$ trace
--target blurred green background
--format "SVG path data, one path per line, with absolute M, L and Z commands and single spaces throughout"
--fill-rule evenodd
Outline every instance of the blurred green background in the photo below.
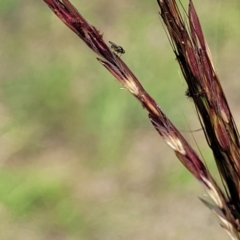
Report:
M 60 240 L 73 240 L 77 239 L 90 240 L 145 240 L 166 239 L 170 240 L 193 239 L 228 239 L 216 220 L 197 198 L 205 193 L 197 181 L 185 170 L 149 123 L 146 113 L 139 104 L 96 60 L 96 55 L 54 15 L 43 1 L 30 1 L 0 0 L 0 112 L 1 116 L 0 127 L 0 239 L 29 240 L 47 239 Z M 74 0 L 73 2 L 85 18 L 102 32 L 106 41 L 110 40 L 122 46 L 126 52 L 122 57 L 163 110 L 196 148 L 192 135 L 186 131 L 200 127 L 191 102 L 184 95 L 186 88 L 160 20 L 156 1 Z M 240 52 L 239 9 L 240 5 L 239 1 L 213 1 L 199 0 L 194 1 L 208 41 L 218 73 L 224 88 L 237 123 L 239 119 L 238 105 L 239 99 Z M 207 147 L 201 132 L 195 132 L 194 136 L 210 169 L 215 173 L 212 157 Z

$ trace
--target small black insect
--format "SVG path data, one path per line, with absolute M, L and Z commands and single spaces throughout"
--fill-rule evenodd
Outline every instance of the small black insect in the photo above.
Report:
M 195 96 L 200 97 L 204 97 L 205 95 L 205 93 L 203 89 L 201 92 L 199 92 L 194 94 L 194 95 L 191 93 L 189 88 L 185 91 L 185 96 L 186 94 L 187 98 L 193 98 Z
M 109 42 L 111 45 L 111 49 L 112 49 L 114 53 L 116 53 L 120 54 L 120 56 L 125 53 L 125 51 L 122 47 L 117 45 L 114 43 L 110 41 Z

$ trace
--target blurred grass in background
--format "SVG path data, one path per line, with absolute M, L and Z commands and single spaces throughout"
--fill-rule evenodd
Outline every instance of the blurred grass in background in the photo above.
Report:
M 196 199 L 203 194 L 197 183 L 177 161 L 175 157 L 153 129 L 146 116 L 145 112 L 130 94 L 120 86 L 96 60 L 96 56 L 65 26 L 56 17 L 47 7 L 43 1 L 25 1 L 1 0 L 0 5 L 0 66 L 0 112 L 1 116 L 0 129 L 0 165 L 0 239 L 83 239 L 90 240 L 149 239 L 227 239 L 209 211 Z M 122 57 L 139 79 L 148 92 L 156 99 L 160 106 L 178 127 L 184 131 L 200 128 L 191 103 L 184 95 L 186 88 L 173 54 L 157 13 L 157 5 L 155 1 L 128 1 L 80 0 L 73 2 L 87 20 L 103 32 L 105 41 L 110 40 L 122 46 L 126 52 Z M 238 105 L 239 99 L 239 91 L 240 33 L 238 25 L 240 18 L 238 1 L 200 1 L 194 1 L 208 41 L 210 46 L 215 64 L 237 123 L 239 119 Z M 201 133 L 193 133 L 211 169 L 213 167 L 212 158 Z M 194 144 L 190 133 L 183 134 Z

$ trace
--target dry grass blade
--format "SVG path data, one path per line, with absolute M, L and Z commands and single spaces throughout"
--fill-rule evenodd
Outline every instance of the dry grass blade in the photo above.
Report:
M 233 212 L 234 205 L 230 204 L 228 199 L 219 188 L 203 163 L 175 126 L 171 122 L 162 111 L 154 100 L 144 89 L 136 77 L 114 51 L 111 51 L 103 39 L 103 35 L 93 26 L 88 23 L 68 0 L 43 0 L 59 18 L 86 43 L 88 47 L 94 51 L 99 56 L 98 61 L 127 89 L 134 95 L 148 112 L 149 118 L 158 132 L 172 149 L 183 164 L 202 184 L 213 200 L 219 213 L 218 216 L 221 221 L 222 226 L 228 231 L 231 236 L 237 236 L 238 223 L 236 220 L 236 216 Z M 189 80 L 189 91 L 194 100 L 199 102 L 199 105 L 205 114 L 209 112 L 210 106 L 216 107 L 214 114 L 209 117 L 208 122 L 213 128 L 209 128 L 205 125 L 205 134 L 207 135 L 210 146 L 215 143 L 210 139 L 209 135 L 218 131 L 217 136 L 215 133 L 215 140 L 221 148 L 235 153 L 235 156 L 230 163 L 226 158 L 222 159 L 218 152 L 213 152 L 218 158 L 233 167 L 229 171 L 236 174 L 238 167 L 236 160 L 238 156 L 238 136 L 237 132 L 232 130 L 234 125 L 231 115 L 226 102 L 218 103 L 218 98 L 221 97 L 225 100 L 224 96 L 219 85 L 216 75 L 212 75 L 214 70 L 206 50 L 203 36 L 194 10 L 191 10 L 191 17 L 193 21 L 191 28 L 195 36 L 191 39 L 185 27 L 177 7 L 175 1 L 158 1 L 164 21 L 168 28 L 175 47 L 175 51 L 182 70 L 186 79 L 193 79 L 197 78 L 200 80 L 193 83 Z M 204 91 L 204 99 L 196 97 Z M 213 96 L 209 98 L 209 93 L 214 90 L 215 91 Z M 209 83 L 207 78 L 213 78 L 213 82 Z M 202 72 L 206 72 L 207 77 L 202 77 Z M 233 142 L 235 143 L 234 148 L 229 145 Z M 223 177 L 226 179 L 227 173 L 227 169 Z M 219 168 L 223 168 L 224 165 L 219 164 Z M 200 57 L 196 58 L 198 50 Z M 234 179 L 232 189 L 234 185 L 236 179 Z M 228 129 L 224 128 L 227 123 Z M 205 90 L 203 84 L 207 85 Z M 236 165 L 231 165 L 233 161 Z M 215 123 L 210 122 L 214 119 Z M 189 8 L 193 9 L 193 6 Z

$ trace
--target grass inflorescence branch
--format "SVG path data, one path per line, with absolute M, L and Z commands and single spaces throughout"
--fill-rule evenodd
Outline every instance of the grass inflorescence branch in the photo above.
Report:
M 229 234 L 232 239 L 240 239 L 239 234 L 240 226 L 239 222 L 240 216 L 240 191 L 239 187 L 240 179 L 240 152 L 239 135 L 215 70 L 210 56 L 210 52 L 205 41 L 199 20 L 191 0 L 189 2 L 188 14 L 183 11 L 187 16 L 188 22 L 183 21 L 183 17 L 175 0 L 158 0 L 158 4 L 160 8 L 160 15 L 167 29 L 172 46 L 183 74 L 188 85 L 188 94 L 194 101 L 198 115 L 208 143 L 213 152 L 219 171 L 224 183 L 224 192 L 219 187 L 203 162 L 177 129 L 162 111 L 155 101 L 145 90 L 140 82 L 118 55 L 118 54 L 110 49 L 104 40 L 103 36 L 97 28 L 89 24 L 68 0 L 43 0 L 58 17 L 62 21 L 86 43 L 86 45 L 98 55 L 97 59 L 128 91 L 133 94 L 145 109 L 147 110 L 149 118 L 155 128 L 165 141 L 173 150 L 178 158 L 182 163 L 203 185 L 215 204 L 213 205 L 204 201 L 219 218 L 222 226 Z
M 223 181 L 228 206 L 231 211 L 232 218 L 235 219 L 235 224 L 237 231 L 239 231 L 240 203 L 240 153 L 239 134 L 225 96 L 212 62 L 210 52 L 205 40 L 199 20 L 192 1 L 189 1 L 188 16 L 188 23 L 184 22 L 178 6 L 175 1 L 168 1 L 158 0 L 160 10 L 160 14 L 166 27 L 170 37 L 172 46 L 188 86 L 188 90 L 189 94 L 193 99 L 203 129 L 209 146 L 212 150 L 218 169 Z

